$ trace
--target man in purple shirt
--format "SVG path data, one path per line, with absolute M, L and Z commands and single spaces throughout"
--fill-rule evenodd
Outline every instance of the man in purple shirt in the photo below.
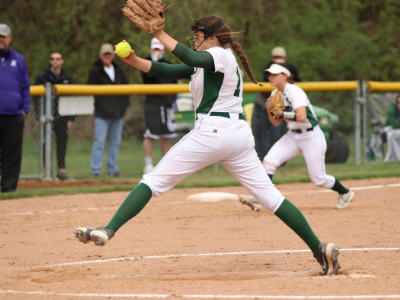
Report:
M 14 192 L 17 187 L 20 171 L 22 155 L 23 132 L 24 126 L 24 119 L 30 108 L 30 84 L 26 65 L 24 57 L 10 48 L 10 44 L 13 38 L 11 34 L 11 30 L 9 26 L 5 24 L 0 24 L 0 126 L 0 136 L 1 192 Z

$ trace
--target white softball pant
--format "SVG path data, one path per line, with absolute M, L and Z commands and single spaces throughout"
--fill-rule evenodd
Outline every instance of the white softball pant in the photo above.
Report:
M 258 202 L 271 212 L 275 213 L 285 199 L 272 183 L 259 160 L 254 148 L 254 138 L 249 125 L 244 121 L 239 119 L 237 114 L 230 114 L 231 118 L 204 115 L 199 113 L 194 129 L 185 136 L 165 155 L 152 172 L 143 176 L 142 182 L 150 187 L 154 196 L 159 196 L 166 191 L 172 188 L 183 179 L 201 169 L 217 161 L 237 179 Z
M 323 133 L 319 126 L 315 126 L 313 130 L 308 132 L 298 133 L 293 132 L 290 130 L 280 139 L 272 147 L 263 160 L 263 166 L 268 174 L 274 174 L 276 170 L 281 164 L 302 153 L 305 159 L 310 178 L 311 178 L 312 182 L 318 186 L 330 189 L 332 188 L 335 182 L 335 178 L 331 175 L 327 175 L 325 169 L 325 154 L 327 147 L 326 141 Z

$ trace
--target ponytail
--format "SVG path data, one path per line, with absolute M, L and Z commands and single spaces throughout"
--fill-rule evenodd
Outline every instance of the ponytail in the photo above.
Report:
M 234 51 L 238 56 L 247 74 L 253 83 L 257 84 L 260 86 L 262 86 L 262 84 L 259 84 L 255 79 L 250 68 L 248 60 L 243 51 L 241 45 L 237 42 L 233 40 L 232 40 L 230 44 L 231 44 L 232 48 Z
M 263 85 L 257 82 L 252 74 L 247 57 L 245 55 L 240 44 L 232 39 L 237 35 L 237 32 L 232 32 L 230 28 L 227 24 L 223 24 L 222 26 L 217 29 L 214 33 L 221 45 L 224 46 L 228 44 L 231 44 L 233 50 L 238 56 L 247 74 L 252 81 L 252 82 L 261 86 Z M 195 24 L 197 27 L 202 26 L 206 27 L 209 30 L 214 28 L 219 25 L 222 19 L 219 17 L 211 15 L 213 16 L 206 16 L 199 20 L 196 20 Z

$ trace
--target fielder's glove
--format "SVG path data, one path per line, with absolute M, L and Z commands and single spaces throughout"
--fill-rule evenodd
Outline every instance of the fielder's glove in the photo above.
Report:
M 276 119 L 281 119 L 283 118 L 279 115 L 286 109 L 284 105 L 284 100 L 282 92 L 278 91 L 272 97 L 271 101 L 268 101 L 266 104 L 266 108 L 268 113 Z
M 165 23 L 164 12 L 169 6 L 165 8 L 161 0 L 128 0 L 122 10 L 125 16 L 134 24 L 139 28 L 149 33 L 153 33 L 163 28 Z

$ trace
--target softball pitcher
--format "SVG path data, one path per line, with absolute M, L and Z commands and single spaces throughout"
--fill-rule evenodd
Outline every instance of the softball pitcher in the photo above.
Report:
M 107 226 L 96 228 L 80 227 L 75 230 L 75 235 L 83 244 L 91 241 L 100 246 L 105 245 L 122 225 L 139 213 L 153 196 L 157 197 L 173 187 L 180 181 L 191 174 L 217 161 L 221 163 L 265 208 L 274 213 L 305 241 L 322 267 L 324 275 L 337 274 L 340 266 L 337 260 L 339 253 L 338 247 L 332 243 L 321 243 L 300 211 L 279 192 L 271 182 L 258 158 L 254 148 L 254 140 L 250 127 L 244 120 L 242 105 L 243 80 L 233 51 L 238 55 L 246 72 L 253 82 L 257 84 L 252 74 L 246 57 L 243 52 L 239 43 L 233 40 L 233 34 L 228 26 L 217 16 L 208 16 L 194 22 L 190 29 L 194 32 L 194 51 L 178 42 L 161 30 L 154 33 L 155 37 L 164 44 L 166 48 L 181 60 L 184 64 L 172 65 L 147 60 L 137 57 L 132 49 L 129 56 L 123 60 L 134 67 L 155 76 L 173 79 L 190 79 L 190 90 L 193 96 L 195 112 L 195 125 L 193 130 L 185 136 L 165 155 L 152 172 L 144 175 L 140 183 L 128 196 Z M 226 47 L 230 44 L 233 50 Z
M 326 141 L 323 133 L 318 124 L 318 120 L 313 110 L 313 108 L 305 92 L 299 87 L 289 82 L 291 74 L 288 67 L 283 63 L 277 64 L 272 64 L 270 68 L 264 71 L 269 73 L 269 82 L 277 88 L 271 92 L 271 96 L 266 103 L 270 102 L 274 94 L 279 91 L 283 93 L 285 110 L 281 113 L 279 119 L 274 118 L 271 114 L 268 114 L 270 120 L 276 127 L 284 120 L 287 122 L 288 132 L 275 143 L 263 160 L 264 167 L 271 180 L 277 168 L 286 161 L 302 153 L 305 159 L 310 177 L 313 183 L 321 187 L 331 189 L 339 193 L 339 200 L 335 208 L 342 209 L 347 207 L 354 197 L 354 192 L 342 186 L 340 182 L 332 176 L 325 173 L 325 154 L 327 147 Z

